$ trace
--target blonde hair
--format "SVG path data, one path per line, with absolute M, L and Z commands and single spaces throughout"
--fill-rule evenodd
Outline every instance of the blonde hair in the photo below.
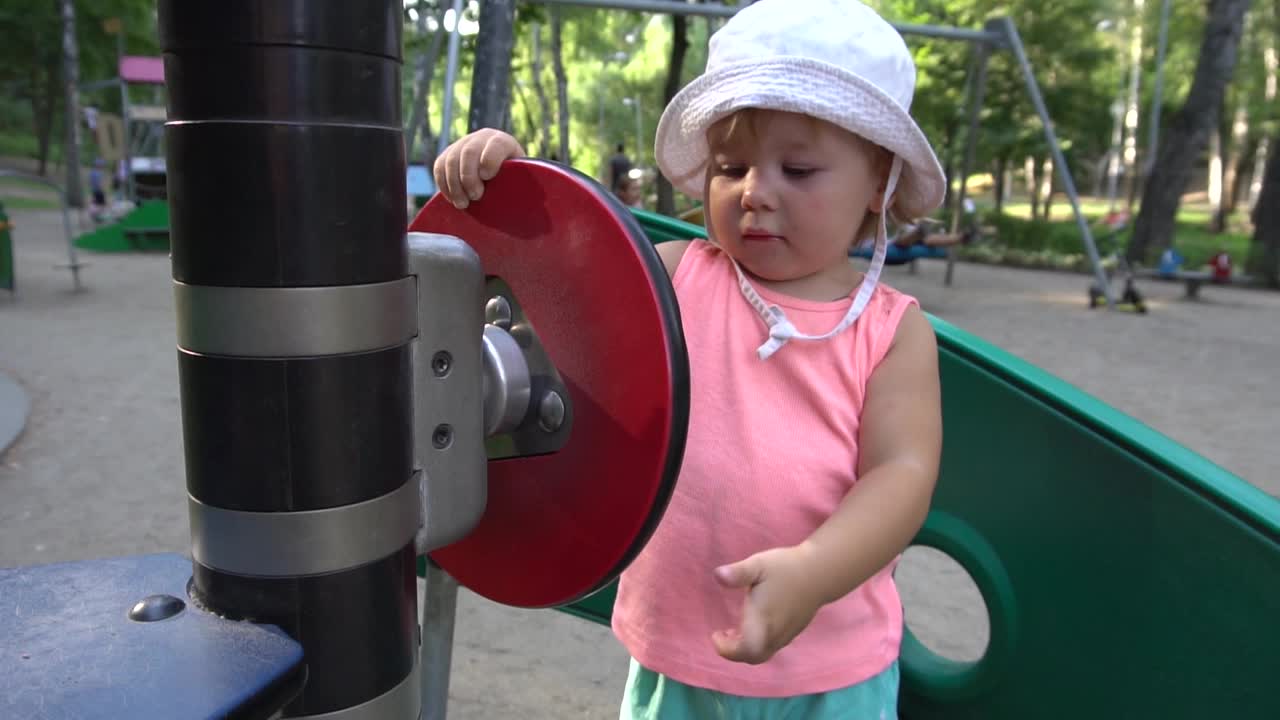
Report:
M 761 117 L 768 109 L 748 107 L 736 111 L 718 120 L 709 126 L 707 130 L 708 145 L 712 146 L 756 141 L 759 135 L 758 126 Z M 873 155 L 877 172 L 881 168 L 887 174 L 892 158 L 890 151 L 856 134 L 832 124 L 833 127 L 854 137 L 863 144 Z M 852 240 L 855 245 L 867 238 L 874 238 L 879 225 L 879 213 L 868 208 L 864 217 Z M 909 220 L 901 216 L 895 204 L 889 208 L 890 216 L 897 222 L 905 222 Z M 818 118 L 808 115 L 802 115 L 815 130 L 820 123 L 829 124 Z

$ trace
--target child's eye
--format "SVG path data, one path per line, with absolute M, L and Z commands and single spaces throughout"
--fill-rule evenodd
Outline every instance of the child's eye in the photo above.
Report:
M 745 176 L 746 172 L 745 166 L 728 164 L 720 164 L 718 170 L 721 175 L 724 175 L 729 177 L 738 178 Z
M 783 171 L 786 176 L 794 178 L 802 178 L 807 177 L 813 174 L 814 169 L 809 167 L 791 166 L 784 166 Z

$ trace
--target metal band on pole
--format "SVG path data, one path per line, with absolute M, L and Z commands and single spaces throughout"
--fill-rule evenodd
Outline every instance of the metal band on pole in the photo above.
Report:
M 419 718 L 421 711 L 421 699 L 419 691 L 421 667 L 416 664 L 410 674 L 396 686 L 382 695 L 359 705 L 342 710 L 316 715 L 299 716 L 298 720 L 384 720 L 388 718 Z
M 268 288 L 203 286 L 174 282 L 179 348 L 197 353 L 251 357 L 281 357 L 318 356 L 372 351 L 406 343 L 417 334 L 417 308 L 416 285 L 411 277 L 384 283 L 326 287 Z
M 398 489 L 372 500 L 333 508 L 295 512 L 249 512 L 213 507 L 188 496 L 193 558 L 209 568 L 242 575 L 265 577 L 307 576 L 342 571 L 381 559 L 395 552 L 412 540 L 420 525 L 420 474 L 416 474 Z

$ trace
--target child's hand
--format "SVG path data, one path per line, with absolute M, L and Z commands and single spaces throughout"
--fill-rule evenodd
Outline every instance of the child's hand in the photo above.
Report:
M 797 636 L 811 621 L 822 603 L 799 547 L 785 547 L 761 552 L 739 562 L 717 568 L 713 574 L 724 588 L 747 588 L 740 627 L 714 631 L 711 638 L 719 654 L 729 660 L 757 664 L 765 662 Z
M 466 208 L 471 201 L 479 200 L 483 194 L 485 182 L 493 178 L 504 160 L 524 156 L 524 150 L 515 138 L 499 130 L 486 128 L 470 133 L 447 147 L 434 163 L 433 174 L 438 190 L 458 208 Z

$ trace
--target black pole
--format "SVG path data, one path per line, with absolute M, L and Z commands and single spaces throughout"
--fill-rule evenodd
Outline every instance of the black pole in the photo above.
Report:
M 402 11 L 400 1 L 296 0 L 161 0 L 158 9 L 168 91 L 167 163 L 185 461 L 191 513 L 194 601 L 222 615 L 278 625 L 303 645 L 309 676 L 303 691 L 285 710 L 286 717 L 335 713 L 359 706 L 380 718 L 417 718 L 418 704 L 414 533 L 418 523 L 418 481 L 413 471 L 411 349 L 416 323 L 413 283 L 407 269 L 405 171 L 400 101 Z

